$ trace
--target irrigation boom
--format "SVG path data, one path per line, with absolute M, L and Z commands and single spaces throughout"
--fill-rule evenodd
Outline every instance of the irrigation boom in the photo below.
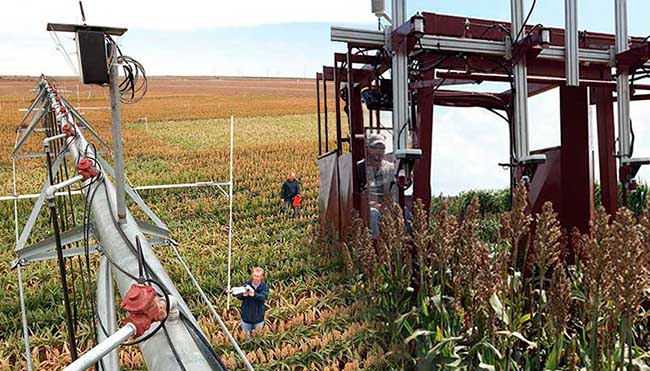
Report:
M 96 357 L 102 370 L 119 370 L 117 346 L 126 339 L 124 328 L 117 323 L 114 286 L 116 284 L 122 307 L 129 316 L 122 322 L 131 324 L 137 337 L 131 341 L 139 346 L 149 370 L 224 370 L 225 366 L 212 348 L 206 336 L 151 247 L 152 243 L 171 245 L 176 243 L 170 238 L 166 226 L 146 205 L 133 189 L 127 185 L 126 192 L 156 225 L 136 219 L 127 209 L 124 220 L 118 220 L 115 188 L 110 178 L 115 178 L 115 172 L 99 154 L 97 149 L 85 139 L 83 129 L 95 133 L 88 122 L 77 123 L 81 117 L 44 76 L 40 78 L 36 97 L 19 128 L 23 132 L 14 149 L 15 158 L 31 132 L 41 123 L 50 129 L 44 143 L 47 149 L 50 144 L 59 143 L 58 152 L 48 154 L 49 175 L 20 236 L 17 235 L 16 260 L 11 264 L 19 269 L 33 261 L 54 258 L 55 249 L 61 261 L 73 256 L 99 252 L 100 258 L 96 284 L 96 308 L 93 316 L 97 324 L 97 347 L 82 357 L 86 363 Z M 72 195 L 71 185 L 81 183 L 81 195 L 85 198 L 88 215 L 83 225 L 62 231 L 55 224 L 55 236 L 28 246 L 26 243 L 41 208 L 47 199 L 55 220 L 57 195 L 66 190 Z M 75 165 L 77 173 L 58 184 L 51 180 L 61 179 L 62 167 L 66 157 Z M 248 369 L 252 368 L 203 293 L 202 295 L 215 317 L 232 342 Z M 24 129 L 25 120 L 31 113 L 32 119 Z M 90 236 L 97 242 L 96 246 L 89 246 Z M 65 277 L 65 263 L 63 263 L 61 277 Z M 24 300 L 21 294 L 21 303 L 24 309 Z M 199 290 L 198 283 L 192 280 Z M 147 292 L 150 300 L 145 299 Z M 184 268 L 191 274 L 184 263 Z

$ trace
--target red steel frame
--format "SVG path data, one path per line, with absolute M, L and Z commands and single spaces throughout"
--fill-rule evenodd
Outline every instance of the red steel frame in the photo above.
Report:
M 617 164 L 615 154 L 614 119 L 613 105 L 616 82 L 610 71 L 612 65 L 580 63 L 580 87 L 566 87 L 564 61 L 542 60 L 534 58 L 539 52 L 539 45 L 516 45 L 512 48 L 526 48 L 529 88 L 529 97 L 556 87 L 560 88 L 560 105 L 561 147 L 534 151 L 549 154 L 547 163 L 538 165 L 524 165 L 512 163 L 513 185 L 517 176 L 528 175 L 531 179 L 529 197 L 530 211 L 537 212 L 544 200 L 551 200 L 559 213 L 562 225 L 568 230 L 575 228 L 585 233 L 594 212 L 594 178 L 588 109 L 590 103 L 596 105 L 601 193 L 602 204 L 610 214 L 617 210 Z M 414 107 L 413 141 L 422 151 L 422 157 L 416 162 L 413 174 L 413 198 L 420 198 L 429 209 L 431 197 L 431 153 L 434 105 L 461 107 L 481 107 L 510 114 L 511 92 L 484 93 L 439 89 L 442 80 L 489 81 L 511 81 L 503 66 L 511 66 L 511 60 L 476 53 L 447 53 L 429 50 L 416 52 L 417 39 L 412 35 L 408 35 L 406 24 L 393 30 L 392 39 L 393 44 L 406 41 L 412 54 L 409 59 L 424 65 L 435 63 L 435 67 L 411 77 L 409 89 L 413 97 L 411 103 Z M 347 54 L 335 53 L 334 67 L 325 67 L 317 79 L 334 82 L 337 139 L 337 154 L 343 153 L 342 144 L 348 143 L 354 164 L 365 158 L 364 119 L 360 92 L 375 83 L 384 72 L 391 68 L 391 60 L 386 54 L 366 55 L 368 51 L 381 51 L 381 46 L 347 43 Z M 506 32 L 510 31 L 510 23 L 429 13 L 421 13 L 425 21 L 425 35 L 504 41 Z M 650 59 L 650 48 L 643 38 L 633 37 L 631 51 L 619 54 L 616 59 L 619 68 L 634 68 Z M 615 35 L 581 31 L 578 46 L 583 49 L 609 49 L 615 45 Z M 353 184 L 353 203 L 355 210 L 364 211 L 363 192 L 359 187 L 359 176 L 354 170 L 351 175 Z M 349 136 L 342 137 L 342 121 L 341 96 L 342 82 L 349 87 L 345 102 Z M 564 29 L 550 28 L 552 46 L 564 46 Z M 632 95 L 632 100 L 650 99 L 650 95 Z M 635 90 L 649 90 L 650 86 L 635 84 Z M 374 68 L 355 68 L 360 64 L 369 65 Z M 321 99 L 328 101 L 326 90 Z M 325 128 L 329 124 L 325 113 Z

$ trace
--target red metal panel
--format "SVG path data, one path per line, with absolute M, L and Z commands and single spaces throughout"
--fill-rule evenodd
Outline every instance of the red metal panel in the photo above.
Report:
M 561 134 L 562 152 L 561 160 L 562 194 L 562 203 L 560 219 L 564 227 L 569 231 L 575 227 L 582 233 L 588 233 L 589 223 L 594 214 L 593 189 L 593 152 L 591 147 L 590 128 L 588 113 L 588 96 L 586 87 L 574 87 L 560 86 L 560 95 Z
M 553 147 L 539 150 L 532 151 L 533 154 L 544 154 L 546 158 L 545 162 L 538 165 L 535 170 L 530 181 L 528 195 L 528 207 L 527 212 L 534 213 L 538 213 L 541 211 L 543 204 L 549 201 L 553 204 L 555 211 L 560 215 L 562 211 L 562 200 L 561 147 Z M 517 178 L 520 179 L 523 174 L 523 169 L 519 168 Z
M 436 66 L 440 71 L 445 69 L 466 71 L 468 69 L 477 72 L 492 72 L 500 74 L 505 73 L 505 67 L 510 68 L 511 64 L 506 58 L 486 57 L 478 55 L 471 55 L 460 57 L 448 57 Z M 565 78 L 565 61 L 543 60 L 535 59 L 527 61 L 528 70 L 530 75 Z M 581 79 L 602 79 L 601 73 L 602 66 L 592 65 L 580 65 L 580 75 Z M 442 54 L 430 53 L 419 58 L 424 63 L 434 62 L 440 58 Z
M 427 211 L 429 210 L 431 201 L 431 172 L 432 142 L 433 113 L 434 105 L 434 96 L 433 89 L 420 89 L 417 95 L 418 117 L 416 130 L 418 147 L 422 150 L 422 157 L 416 162 L 416 166 L 414 170 L 414 189 L 413 194 L 415 199 L 421 199 Z M 432 79 L 434 75 L 434 70 L 429 70 L 422 75 L 423 79 Z
M 470 73 L 462 72 L 442 72 L 438 74 L 438 78 L 443 78 L 457 80 L 480 81 L 492 81 L 507 82 L 511 81 L 511 77 L 503 74 Z M 553 85 L 557 86 L 566 84 L 566 79 L 564 78 L 528 75 L 527 80 L 529 83 Z M 609 87 L 612 91 L 616 86 L 616 82 L 612 80 L 601 80 L 581 79 L 580 84 L 584 86 L 596 86 Z
M 422 15 L 425 19 L 425 33 L 445 36 L 462 37 L 501 41 L 505 40 L 504 31 L 508 31 L 512 28 L 510 22 L 490 20 L 457 16 L 443 15 L 433 13 L 423 12 Z M 580 47 L 587 47 L 597 49 L 607 49 L 615 44 L 615 37 L 611 34 L 592 32 L 580 32 Z M 551 35 L 551 45 L 558 46 L 565 46 L 565 40 L 564 29 L 550 27 Z M 632 43 L 639 43 L 643 41 L 644 37 L 632 37 Z M 526 26 L 528 32 L 533 26 Z M 503 31 L 499 29 L 501 27 Z
M 602 204 L 606 211 L 613 215 L 618 209 L 617 191 L 618 187 L 617 178 L 617 168 L 615 155 L 614 107 L 614 102 L 612 90 L 605 88 L 593 88 L 591 91 L 596 105 L 597 113 L 598 144 L 599 152 L 600 179 Z
M 352 167 L 354 168 L 358 162 L 365 158 L 365 138 L 363 114 L 361 95 L 358 87 L 354 87 L 354 84 L 348 84 L 348 100 L 347 105 L 348 113 L 348 117 L 350 125 L 350 140 L 352 156 Z M 355 171 L 352 172 L 353 198 L 354 209 L 361 210 L 361 203 L 360 180 Z M 348 81 L 355 81 L 353 74 L 353 70 L 349 68 L 350 62 L 347 66 Z M 348 56 L 351 56 L 349 49 Z

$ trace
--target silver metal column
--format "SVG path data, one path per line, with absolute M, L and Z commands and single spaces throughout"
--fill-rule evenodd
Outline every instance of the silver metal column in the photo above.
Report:
M 105 256 L 100 256 L 99 269 L 97 276 L 97 301 L 98 325 L 97 340 L 98 344 L 104 342 L 108 337 L 116 332 L 117 324 L 116 326 L 115 296 L 113 284 L 110 271 L 110 264 Z M 101 371 L 119 371 L 119 361 L 117 347 L 104 356 L 101 361 Z M 105 329 L 109 335 L 104 333 Z
M 565 58 L 567 86 L 579 86 L 579 70 L 578 39 L 578 27 L 577 0 L 565 0 Z
M 528 109 L 527 102 L 528 96 L 526 59 L 524 55 L 513 68 L 514 86 L 514 112 L 513 119 L 515 139 L 515 155 L 517 161 L 525 160 L 529 155 L 528 120 Z M 511 32 L 513 45 L 523 36 L 525 36 L 524 23 L 524 0 L 511 0 L 511 9 L 512 27 Z
M 126 216 L 125 183 L 122 137 L 121 132 L 121 125 L 122 121 L 120 103 L 120 92 L 118 78 L 118 67 L 117 48 L 115 44 L 111 44 L 110 88 L 110 99 L 112 123 L 113 156 L 115 164 L 115 174 L 117 206 L 117 216 L 119 221 L 123 223 Z
M 113 213 L 117 206 L 115 187 L 106 176 L 101 182 L 97 182 L 90 189 L 84 188 L 83 193 L 92 192 L 91 215 L 94 223 L 93 234 L 101 244 L 104 253 L 110 256 L 115 264 L 111 264 L 111 270 L 121 297 L 125 295 L 134 281 L 119 270 L 117 266 L 133 275 L 138 276 L 138 258 L 125 239 L 122 234 L 134 245 L 137 235 L 140 239 L 143 255 L 152 274 L 156 276 L 157 280 L 178 302 L 178 309 L 183 312 L 189 321 L 199 328 L 196 320 L 155 254 L 132 215 L 126 210 L 124 224 L 113 223 L 115 217 Z M 201 352 L 185 321 L 168 321 L 166 324 L 176 351 L 186 370 L 211 370 L 210 363 Z M 150 338 L 139 344 L 148 369 L 166 371 L 181 371 L 163 331 L 159 331 Z M 76 161 L 85 155 L 86 148 L 89 156 L 96 156 L 76 124 L 71 113 L 61 114 L 53 94 L 49 92 L 50 104 L 56 109 L 58 125 L 69 123 L 75 127 L 77 136 L 68 138 L 68 147 L 70 155 Z
M 623 161 L 631 157 L 631 136 L 630 113 L 630 100 L 629 75 L 627 70 L 623 71 L 617 71 L 617 97 L 618 117 L 619 155 Z M 620 53 L 629 49 L 627 14 L 627 0 L 615 0 L 616 53 Z
M 393 94 L 393 110 L 392 114 L 393 132 L 393 151 L 395 154 L 398 150 L 407 148 L 408 132 L 408 123 L 409 119 L 408 96 L 408 85 L 407 46 L 405 41 L 398 47 L 392 46 L 393 53 L 391 74 Z M 392 12 L 393 28 L 397 28 L 406 22 L 406 0 L 392 0 Z M 390 43 L 390 35 L 388 32 L 386 43 Z

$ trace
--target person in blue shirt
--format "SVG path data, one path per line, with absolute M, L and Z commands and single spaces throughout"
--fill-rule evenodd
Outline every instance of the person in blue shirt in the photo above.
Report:
M 301 188 L 299 180 L 296 179 L 296 174 L 292 171 L 285 182 L 283 183 L 280 194 L 280 201 L 284 208 L 286 214 L 291 210 L 293 210 L 293 218 L 298 218 L 300 214 L 299 207 L 294 205 L 293 201 L 295 197 L 301 195 Z
M 262 330 L 264 325 L 265 309 L 265 301 L 270 293 L 268 285 L 264 280 L 265 276 L 264 270 L 260 267 L 253 268 L 251 279 L 241 285 L 251 287 L 243 293 L 235 296 L 242 301 L 241 314 L 241 327 L 247 336 L 255 335 L 256 332 Z

